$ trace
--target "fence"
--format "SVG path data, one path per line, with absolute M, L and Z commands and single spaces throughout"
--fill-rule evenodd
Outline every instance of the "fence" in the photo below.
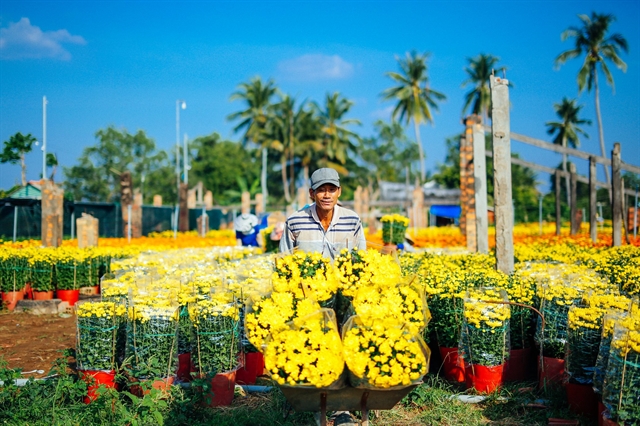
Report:
M 6 198 L 0 200 L 0 239 L 41 239 L 41 201 L 36 199 L 28 199 Z M 75 236 L 75 219 L 81 217 L 82 213 L 90 214 L 99 220 L 99 237 L 124 237 L 121 207 L 119 203 L 74 202 L 65 200 L 63 208 L 63 232 L 66 237 Z M 175 209 L 170 206 L 142 206 L 142 234 L 146 236 L 150 233 L 172 230 L 172 220 Z M 209 229 L 219 229 L 223 226 L 233 221 L 233 212 L 226 212 L 221 209 L 213 208 L 204 211 L 208 217 Z M 189 230 L 197 230 L 197 218 L 202 215 L 202 208 L 189 209 Z

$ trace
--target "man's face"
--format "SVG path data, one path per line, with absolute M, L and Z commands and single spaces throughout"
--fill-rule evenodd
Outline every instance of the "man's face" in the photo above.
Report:
M 332 211 L 337 203 L 338 199 L 341 194 L 341 188 L 336 186 L 332 184 L 327 183 L 322 185 L 315 190 L 310 190 L 310 195 L 315 201 L 317 209 L 326 212 Z

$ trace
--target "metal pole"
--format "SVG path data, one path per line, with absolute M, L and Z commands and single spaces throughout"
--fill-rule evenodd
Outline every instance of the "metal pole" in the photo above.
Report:
M 128 241 L 130 244 L 132 233 L 131 224 L 131 220 L 132 208 L 131 204 L 128 204 L 127 207 L 128 212 L 127 225 L 127 235 Z
M 75 233 L 75 211 L 71 213 L 71 239 L 74 239 Z
M 206 208 L 203 204 L 202 211 L 202 226 L 201 224 L 202 231 L 202 235 L 204 238 L 205 234 L 205 228 L 206 230 L 205 224 L 206 218 L 207 220 L 206 213 Z
M 539 235 L 542 235 L 543 231 L 542 216 L 542 202 L 543 198 L 542 194 L 539 194 Z
M 188 163 L 188 137 L 186 133 L 184 134 L 183 153 L 183 168 L 184 172 L 183 177 L 183 182 L 188 185 L 188 172 L 189 168 Z
M 176 178 L 177 200 L 179 204 L 179 197 L 180 175 L 180 150 L 179 131 L 180 121 L 179 117 L 180 105 L 180 100 L 177 100 L 176 103 Z
M 18 210 L 18 206 L 14 206 L 14 217 L 13 236 L 13 241 L 15 244 L 17 237 L 17 228 Z
M 42 150 L 43 154 L 42 173 L 42 179 L 46 181 L 46 145 L 47 141 L 46 130 L 46 109 L 47 101 L 46 96 L 43 96 L 43 141 Z
M 635 198 L 634 209 L 634 219 L 633 223 L 634 233 L 634 239 L 636 238 L 637 234 L 637 229 L 638 225 L 637 221 L 638 211 L 638 184 L 636 184 Z
M 174 223 L 174 239 L 177 238 L 178 219 L 179 217 L 179 208 L 180 210 L 179 204 L 175 206 Z

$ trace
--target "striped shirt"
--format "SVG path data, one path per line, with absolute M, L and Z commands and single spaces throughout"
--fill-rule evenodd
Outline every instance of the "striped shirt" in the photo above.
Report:
M 280 252 L 286 252 L 298 249 L 307 252 L 320 252 L 325 257 L 333 259 L 345 248 L 350 249 L 354 248 L 366 250 L 366 242 L 362 225 L 360 218 L 354 211 L 335 205 L 332 220 L 326 232 L 318 217 L 315 203 L 296 212 L 287 219 L 283 235 L 280 241 Z

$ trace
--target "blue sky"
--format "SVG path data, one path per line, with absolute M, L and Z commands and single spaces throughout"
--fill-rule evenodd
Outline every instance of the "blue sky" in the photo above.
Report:
M 560 40 L 560 33 L 571 25 L 581 25 L 576 14 L 611 13 L 618 17 L 611 29 L 625 36 L 631 50 L 621 58 L 629 65 L 626 73 L 613 69 L 617 91 L 601 84 L 601 102 L 607 153 L 616 141 L 622 143 L 622 160 L 640 166 L 640 3 L 636 1 L 347 1 L 56 1 L 2 0 L 0 7 L 0 142 L 19 131 L 42 139 L 42 96 L 47 96 L 47 151 L 56 153 L 62 166 L 73 166 L 84 148 L 95 143 L 95 132 L 110 125 L 133 132 L 142 129 L 163 149 L 173 148 L 176 139 L 175 100 L 184 98 L 188 107 L 180 113 L 181 129 L 190 139 L 216 132 L 227 138 L 238 140 L 225 116 L 242 108 L 242 103 L 228 101 L 238 84 L 256 76 L 273 79 L 281 90 L 298 98 L 322 102 L 325 93 L 338 91 L 356 103 L 349 116 L 361 120 L 360 134 L 371 135 L 375 119 L 389 119 L 392 104 L 380 101 L 380 92 L 393 84 L 384 72 L 397 71 L 396 57 L 412 50 L 430 52 L 429 73 L 432 88 L 448 95 L 435 116 L 435 125 L 422 125 L 421 132 L 429 171 L 445 159 L 445 139 L 459 132 L 464 94 L 470 89 L 461 87 L 468 58 L 484 53 L 497 55 L 515 86 L 511 91 L 511 131 L 547 140 L 545 122 L 555 119 L 553 105 L 565 97 L 578 98 L 585 118 L 593 119 L 593 125 L 585 127 L 591 138 L 581 140 L 581 149 L 599 154 L 593 93 L 577 94 L 576 75 L 583 58 L 554 69 L 553 58 L 573 45 Z M 528 160 L 554 167 L 561 161 L 560 156 L 512 141 L 512 150 Z M 20 165 L 0 165 L 0 188 L 6 189 L 20 181 Z M 42 169 L 42 152 L 37 148 L 27 158 L 28 179 L 38 179 Z M 587 162 L 575 159 L 580 173 L 587 174 Z M 538 179 L 546 189 L 549 176 L 540 172 Z M 413 138 L 413 127 L 407 127 L 407 134 Z

